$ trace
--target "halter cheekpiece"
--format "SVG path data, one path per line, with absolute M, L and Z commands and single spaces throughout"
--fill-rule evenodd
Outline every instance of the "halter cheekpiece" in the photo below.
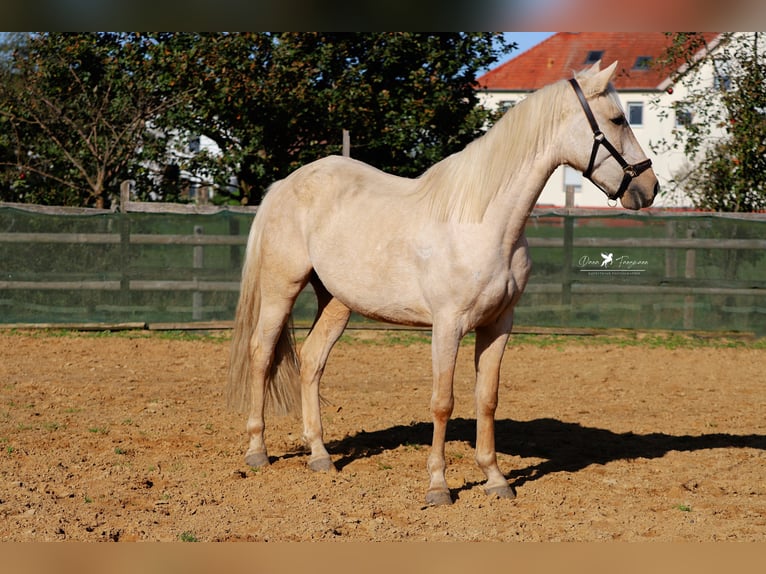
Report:
M 653 164 L 650 158 L 634 164 L 629 164 L 622 155 L 606 137 L 601 130 L 577 80 L 573 78 L 569 80 L 575 92 L 592 129 L 594 140 L 589 163 L 587 169 L 582 173 L 585 177 L 606 193 L 609 198 L 615 200 L 621 198 L 633 178 L 637 177 Z M 592 173 L 599 148 L 602 144 L 621 167 L 624 173 L 620 186 L 615 194 L 611 195 L 597 183 L 591 179 Z

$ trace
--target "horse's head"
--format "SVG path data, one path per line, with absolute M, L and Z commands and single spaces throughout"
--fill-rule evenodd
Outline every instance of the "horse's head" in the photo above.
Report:
M 573 111 L 571 127 L 568 131 L 570 151 L 564 162 L 579 170 L 611 199 L 621 201 L 623 207 L 636 210 L 651 205 L 659 189 L 658 181 L 649 161 L 638 143 L 613 88 L 610 83 L 617 65 L 617 61 L 603 70 L 599 70 L 599 63 L 570 81 Z

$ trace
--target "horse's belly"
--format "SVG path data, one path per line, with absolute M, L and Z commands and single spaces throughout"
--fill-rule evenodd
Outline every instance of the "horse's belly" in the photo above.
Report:
M 347 260 L 341 265 L 319 264 L 315 265 L 315 271 L 329 292 L 353 311 L 370 319 L 411 326 L 427 326 L 431 324 L 431 314 L 425 302 L 416 280 L 413 271 L 391 263 L 387 264 L 381 261 L 365 261 L 363 257 L 355 260 Z
M 432 322 L 429 314 L 424 313 L 420 310 L 403 306 L 398 306 L 394 308 L 385 308 L 358 310 L 357 312 L 369 319 L 401 325 L 424 327 L 431 326 Z
M 353 311 L 369 319 L 410 326 L 431 326 L 431 314 L 417 298 L 398 297 L 383 289 L 378 289 L 379 286 L 357 285 L 357 289 L 350 289 L 351 285 L 347 284 L 337 289 L 327 288 L 331 293 Z

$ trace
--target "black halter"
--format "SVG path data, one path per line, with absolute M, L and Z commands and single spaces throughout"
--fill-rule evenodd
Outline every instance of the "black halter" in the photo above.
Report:
M 628 164 L 621 154 L 608 140 L 605 135 L 600 129 L 589 105 L 576 79 L 573 78 L 569 80 L 577 96 L 593 131 L 594 141 L 588 167 L 582 174 L 603 191 L 610 199 L 615 200 L 621 198 L 633 178 L 638 176 L 652 165 L 651 159 L 647 159 L 635 164 Z M 607 191 L 597 183 L 591 179 L 591 176 L 598 151 L 602 144 L 623 169 L 624 175 L 618 191 L 612 196 Z

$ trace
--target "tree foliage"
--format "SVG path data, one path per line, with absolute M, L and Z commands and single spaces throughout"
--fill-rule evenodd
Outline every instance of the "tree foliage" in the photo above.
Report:
M 691 112 L 692 121 L 674 131 L 674 140 L 660 143 L 660 150 L 671 148 L 682 149 L 691 160 L 692 168 L 675 183 L 698 208 L 720 211 L 748 212 L 766 209 L 766 54 L 762 33 L 727 33 L 714 51 L 708 47 L 703 35 L 698 33 L 674 34 L 672 45 L 667 54 L 667 59 L 684 62 L 683 75 L 677 79 L 688 87 L 688 98 L 678 106 Z M 707 81 L 701 77 L 706 65 L 712 70 L 713 77 Z
M 137 190 L 165 199 L 177 199 L 182 186 L 181 173 L 196 173 L 217 184 L 222 201 L 257 203 L 269 185 L 299 166 L 330 153 L 340 153 L 342 129 L 351 131 L 352 156 L 393 173 L 414 177 L 436 161 L 468 144 L 493 117 L 477 105 L 475 75 L 513 48 L 499 34 L 481 33 L 416 34 L 412 33 L 71 34 L 31 34 L 2 62 L 3 86 L 0 90 L 0 161 L 4 169 L 0 185 L 4 197 L 17 200 L 94 205 L 102 205 L 125 177 L 138 181 Z M 187 143 L 202 134 L 212 139 L 222 153 L 190 152 Z
M 202 35 L 196 38 L 195 71 L 187 77 L 205 95 L 188 110 L 174 110 L 163 124 L 210 136 L 223 151 L 222 157 L 196 156 L 196 165 L 214 174 L 236 173 L 240 188 L 228 191 L 231 199 L 243 202 L 258 201 L 270 183 L 287 175 L 290 171 L 327 154 L 340 153 L 344 128 L 352 134 L 352 156 L 396 175 L 415 176 L 440 159 L 461 148 L 478 135 L 491 114 L 478 108 L 475 90 L 476 74 L 510 49 L 497 34 L 336 33 L 281 33 L 277 34 L 230 34 Z
M 139 34 L 79 34 L 32 34 L 16 45 L 10 61 L 6 59 L 0 91 L 0 119 L 3 129 L 3 161 L 5 182 L 11 199 L 86 205 L 105 207 L 109 192 L 119 186 L 120 180 L 126 178 L 146 133 L 147 122 L 183 99 L 172 93 L 163 77 L 161 52 L 162 44 L 157 37 L 145 37 Z

